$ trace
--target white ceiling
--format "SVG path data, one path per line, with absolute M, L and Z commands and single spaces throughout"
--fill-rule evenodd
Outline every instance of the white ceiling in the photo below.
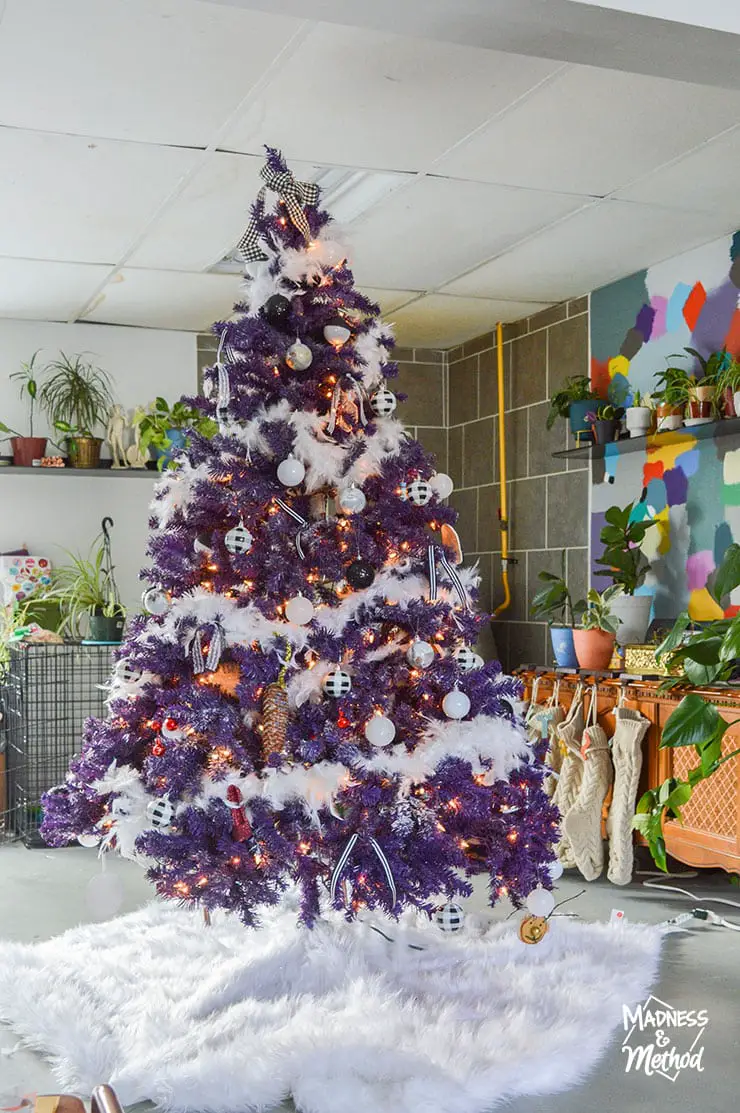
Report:
M 534 56 L 529 48 L 516 55 L 431 37 L 417 38 L 260 10 L 261 1 L 163 0 L 0 0 L 0 316 L 76 320 L 196 330 L 228 314 L 239 284 L 234 276 L 207 273 L 238 241 L 258 186 L 262 143 L 281 146 L 299 178 L 330 165 L 397 173 L 396 187 L 349 226 L 357 279 L 391 316 L 403 345 L 452 346 L 500 320 L 509 321 L 735 229 L 740 221 L 735 169 L 740 159 L 740 91 Z

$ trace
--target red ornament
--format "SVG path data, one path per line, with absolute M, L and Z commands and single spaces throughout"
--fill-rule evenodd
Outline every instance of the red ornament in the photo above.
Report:
M 232 820 L 232 832 L 234 840 L 239 842 L 248 840 L 252 835 L 252 829 L 244 810 L 243 806 L 235 807 L 231 806 Z M 240 789 L 236 785 L 232 784 L 227 787 L 226 797 L 232 806 L 241 804 L 242 796 Z
M 152 744 L 152 755 L 156 757 L 160 757 L 164 755 L 166 751 L 166 747 L 164 743 L 160 737 Z
M 338 727 L 343 729 L 347 728 L 351 725 L 351 721 L 347 718 L 341 709 L 338 716 L 337 723 Z
M 171 732 L 175 732 L 178 728 L 178 724 L 176 720 L 172 717 L 168 717 L 164 722 L 164 727 L 167 731 Z

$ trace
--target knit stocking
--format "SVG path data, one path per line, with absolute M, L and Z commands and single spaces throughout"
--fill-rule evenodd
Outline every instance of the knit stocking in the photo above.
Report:
M 549 709 L 547 725 L 549 744 L 546 759 L 546 765 L 552 770 L 555 775 L 547 775 L 543 783 L 543 787 L 548 796 L 552 797 L 555 791 L 563 760 L 561 746 L 558 736 L 558 728 L 563 722 L 565 714 L 561 706 L 557 705 Z
M 560 774 L 552 799 L 563 816 L 568 812 L 577 797 L 583 773 L 584 762 L 580 755 L 580 746 L 584 729 L 583 704 L 579 701 L 575 713 L 554 729 L 555 737 L 560 746 L 561 758 Z M 576 863 L 572 853 L 569 837 L 561 823 L 561 839 L 556 849 L 560 861 L 565 868 L 572 868 Z
M 577 798 L 563 819 L 563 826 L 570 843 L 576 865 L 587 881 L 595 880 L 602 873 L 604 864 L 604 847 L 601 831 L 601 821 L 602 807 L 612 780 L 613 771 L 606 734 L 600 726 L 593 725 L 584 730 L 582 752 L 584 759 L 583 773 Z
M 614 793 L 607 826 L 610 840 L 608 874 L 609 881 L 617 885 L 626 885 L 631 881 L 634 855 L 632 821 L 636 800 L 638 784 L 642 763 L 642 742 L 650 724 L 638 711 L 618 706 L 615 710 L 616 727 L 612 742 L 612 756 L 615 773 Z
M 547 713 L 548 709 L 546 704 L 531 703 L 527 711 L 525 723 L 529 740 L 533 743 L 539 741 L 542 735 L 543 723 L 541 716 Z

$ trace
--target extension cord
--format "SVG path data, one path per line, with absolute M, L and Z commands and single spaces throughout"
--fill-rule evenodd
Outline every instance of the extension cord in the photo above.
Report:
M 677 893 L 694 901 L 703 900 L 709 903 L 719 903 L 733 908 L 740 909 L 740 902 L 718 897 L 706 897 L 700 898 L 681 887 L 663 884 L 661 879 L 674 880 L 697 876 L 696 870 L 680 874 L 667 874 L 647 873 L 647 877 L 655 877 L 655 881 L 645 880 L 641 883 L 645 888 Z M 695 920 L 719 926 L 735 931 L 740 931 L 740 925 L 719 916 L 711 910 L 696 905 L 691 912 L 682 913 L 671 919 L 662 922 L 659 926 L 663 927 L 680 929 L 682 925 Z M 646 875 L 644 870 L 641 875 Z

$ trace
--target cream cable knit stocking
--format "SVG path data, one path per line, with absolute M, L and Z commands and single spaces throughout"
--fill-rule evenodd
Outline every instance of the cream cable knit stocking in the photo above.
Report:
M 548 796 L 552 797 L 555 791 L 562 765 L 563 759 L 561 744 L 558 737 L 558 728 L 563 723 L 565 716 L 563 709 L 558 705 L 549 709 L 549 716 L 547 725 L 549 744 L 545 761 L 547 766 L 557 775 L 547 775 L 543 783 L 543 787 Z
M 563 820 L 563 826 L 570 843 L 576 865 L 587 881 L 595 880 L 602 873 L 604 864 L 604 846 L 601 835 L 601 823 L 602 807 L 612 781 L 613 771 L 607 736 L 599 725 L 591 725 L 584 730 L 583 740 L 584 768 L 578 796 Z
M 584 762 L 580 755 L 580 746 L 584 729 L 583 703 L 579 700 L 575 710 L 571 709 L 571 714 L 554 731 L 555 736 L 561 746 L 562 763 L 560 769 L 560 775 L 552 799 L 560 811 L 561 816 L 565 816 L 573 804 L 578 794 L 583 773 Z M 565 868 L 572 868 L 576 864 L 567 834 L 561 822 L 561 839 L 556 849 L 560 861 Z
M 631 823 L 635 807 L 638 784 L 642 763 L 642 742 L 650 724 L 638 711 L 618 706 L 615 710 L 616 727 L 612 742 L 612 756 L 615 774 L 614 793 L 608 822 L 609 850 L 608 880 L 617 885 L 625 885 L 631 882 L 634 856 L 633 833 Z

